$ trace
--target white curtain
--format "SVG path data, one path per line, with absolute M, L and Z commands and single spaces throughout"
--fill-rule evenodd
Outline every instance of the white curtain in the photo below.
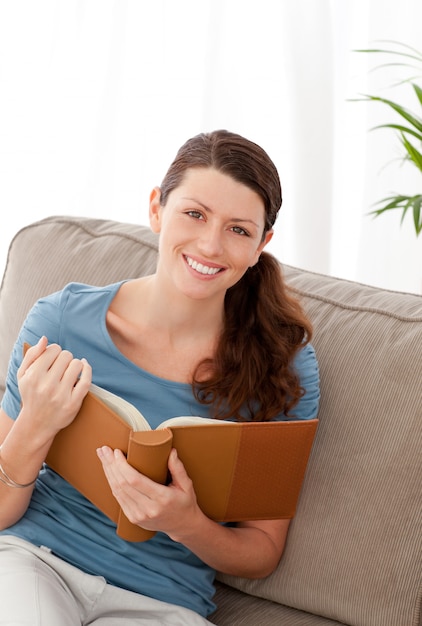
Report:
M 81 215 L 147 223 L 149 191 L 160 181 L 181 142 L 199 132 L 223 127 L 236 131 L 263 145 L 278 166 L 284 191 L 284 203 L 270 250 L 285 263 L 379 286 L 420 293 L 422 289 L 422 236 L 417 239 L 409 219 L 400 226 L 399 214 L 373 219 L 367 215 L 373 203 L 394 191 L 411 193 L 422 192 L 420 177 L 396 163 L 397 142 L 390 132 L 368 130 L 371 126 L 390 120 L 377 105 L 350 101 L 361 93 L 382 89 L 384 96 L 394 98 L 388 89 L 392 76 L 368 72 L 375 59 L 353 50 L 375 46 L 378 40 L 397 40 L 421 49 L 422 1 L 413 0 L 236 0 L 0 0 L 0 271 L 4 266 L 8 244 L 17 229 L 36 219 L 55 214 Z M 409 97 L 409 107 L 415 106 L 404 87 L 400 99 Z

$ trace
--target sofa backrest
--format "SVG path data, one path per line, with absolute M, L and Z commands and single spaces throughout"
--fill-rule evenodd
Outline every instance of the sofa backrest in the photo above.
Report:
M 283 270 L 289 283 L 301 299 L 314 324 L 314 344 L 320 365 L 322 394 L 319 425 L 296 515 L 292 523 L 285 552 L 275 573 L 263 580 L 254 581 L 219 575 L 220 580 L 246 592 L 354 626 L 418 626 L 421 606 L 421 552 L 422 346 L 422 296 L 391 292 L 285 266 Z M 146 227 L 104 220 L 59 216 L 30 224 L 16 235 L 11 244 L 0 293 L 0 397 L 3 392 L 9 354 L 27 311 L 38 298 L 61 288 L 71 280 L 101 285 L 154 272 L 158 250 L 156 236 Z
M 392 292 L 292 268 L 285 268 L 286 277 L 301 298 L 314 326 L 314 344 L 320 365 L 321 389 L 320 422 L 298 508 L 290 529 L 286 548 L 277 571 L 265 580 L 249 580 L 219 575 L 220 580 L 243 591 L 352 626 L 417 626 L 421 624 L 422 574 L 422 296 Z

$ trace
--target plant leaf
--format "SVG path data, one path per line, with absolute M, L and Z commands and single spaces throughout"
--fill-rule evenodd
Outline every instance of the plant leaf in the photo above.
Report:
M 374 210 L 369 214 L 379 215 L 389 210 L 398 208 L 402 208 L 401 204 L 405 201 L 409 200 L 409 196 L 403 196 L 397 195 L 399 196 L 393 196 L 385 198 L 375 203 L 375 206 L 387 202 L 385 206 L 379 209 Z
M 356 49 L 355 52 L 362 53 L 390 54 L 412 59 L 421 62 L 422 60 L 422 54 L 420 54 L 415 49 L 415 54 L 399 51 L 389 49 L 373 48 L 371 49 Z M 402 65 L 407 65 L 406 63 Z M 412 48 L 408 48 L 412 50 Z
M 412 85 L 414 89 L 420 104 L 422 105 L 422 88 L 418 85 L 414 83 L 412 83 Z
M 402 142 L 405 147 L 410 158 L 422 173 L 422 155 L 408 140 L 404 134 L 402 134 Z
M 401 71 L 405 75 L 392 86 L 407 84 L 411 86 L 416 96 L 419 107 L 418 112 L 409 110 L 394 100 L 364 93 L 360 100 L 379 102 L 388 107 L 401 117 L 401 121 L 374 126 L 371 130 L 382 128 L 388 128 L 399 133 L 398 137 L 402 145 L 403 155 L 401 160 L 411 162 L 422 173 L 422 154 L 420 149 L 422 145 L 422 118 L 419 113 L 422 105 L 422 85 L 415 83 L 415 77 L 410 76 L 416 69 L 420 77 L 422 73 L 422 53 L 418 50 L 400 42 L 392 40 L 387 41 L 388 46 L 377 48 L 356 50 L 356 52 L 384 55 L 386 61 L 376 66 L 371 71 L 394 67 Z M 406 216 L 410 212 L 412 216 L 412 221 L 417 237 L 422 231 L 422 194 L 412 196 L 396 194 L 385 198 L 375 203 L 375 209 L 369 213 L 376 217 L 392 210 L 399 210 L 401 214 L 400 225 Z
M 409 122 L 420 132 L 422 132 L 422 118 L 418 118 L 405 108 L 398 104 L 390 100 L 376 96 L 364 94 L 365 98 L 371 101 L 376 101 L 381 102 L 387 105 L 394 110 L 401 116 Z
M 381 128 L 389 128 L 398 130 L 403 133 L 408 133 L 412 135 L 420 141 L 422 142 L 422 134 L 417 132 L 410 128 L 397 124 L 383 124 L 371 128 L 371 130 L 375 130 Z
M 417 60 L 422 61 L 422 53 L 417 49 L 409 45 L 399 41 L 390 39 L 382 39 L 377 41 L 378 43 L 385 44 L 392 44 L 400 49 L 399 50 L 385 49 L 376 49 L 362 50 L 365 52 L 376 52 L 397 54 L 402 56 L 406 56 L 407 54 L 412 53 L 412 57 Z M 404 52 L 403 49 L 407 51 L 409 52 Z
M 414 225 L 417 235 L 419 235 L 422 230 L 421 208 L 422 202 L 422 195 L 418 196 L 420 197 L 416 197 L 413 203 L 413 217 Z
M 411 207 L 412 209 L 413 223 L 417 237 L 422 231 L 422 194 L 412 196 L 404 196 L 398 195 L 385 198 L 375 204 L 380 204 L 387 201 L 387 204 L 379 209 L 372 211 L 371 214 L 377 217 L 387 211 L 395 209 L 402 209 L 402 214 L 400 222 L 402 224 L 406 214 Z

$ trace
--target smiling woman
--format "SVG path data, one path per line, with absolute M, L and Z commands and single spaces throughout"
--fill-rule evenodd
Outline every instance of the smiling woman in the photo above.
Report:
M 311 343 L 312 329 L 297 300 L 287 290 L 278 261 L 264 250 L 272 235 L 272 229 L 281 204 L 281 187 L 276 167 L 261 147 L 233 132 L 218 131 L 193 137 L 180 148 L 160 187 L 152 189 L 149 208 L 151 229 L 159 234 L 159 259 L 154 274 L 99 287 L 74 282 L 37 302 L 27 316 L 13 350 L 0 416 L 0 578 L 0 603 L 8 621 L 32 622 L 35 615 L 46 626 L 104 623 L 112 614 L 113 624 L 142 624 L 142 614 L 161 624 L 205 624 L 215 608 L 213 579 L 216 571 L 252 578 L 266 577 L 276 568 L 285 545 L 290 520 L 256 520 L 227 525 L 212 521 L 198 506 L 193 484 L 174 449 L 168 460 L 170 483 L 161 486 L 133 468 L 120 450 L 102 446 L 96 451 L 113 494 L 130 522 L 156 532 L 150 541 L 129 543 L 119 537 L 109 519 L 47 465 L 39 473 L 55 435 L 73 421 L 92 382 L 130 401 L 142 412 L 154 430 L 167 416 L 188 415 L 239 421 L 295 420 L 316 418 L 319 401 L 318 363 Z M 58 576 L 43 588 L 44 569 Z M 38 594 L 27 593 L 22 603 L 23 581 Z M 25 342 L 32 346 L 21 360 Z M 50 618 L 38 614 L 47 606 Z M 79 590 L 92 589 L 89 598 Z

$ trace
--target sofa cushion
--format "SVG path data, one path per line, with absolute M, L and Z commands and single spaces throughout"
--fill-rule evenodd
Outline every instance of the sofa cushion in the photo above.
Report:
M 207 619 L 217 626 L 344 626 L 340 622 L 325 618 L 288 607 L 244 593 L 221 583 L 217 582 L 215 599 L 218 609 Z
M 422 480 L 422 396 L 421 387 L 422 365 L 422 297 L 392 292 L 286 267 L 286 277 L 301 299 L 314 324 L 314 343 L 321 370 L 321 391 L 320 422 L 296 516 L 292 523 L 285 552 L 276 572 L 266 579 L 254 581 L 220 575 L 219 579 L 243 591 L 353 626 L 418 626 L 421 601 Z

